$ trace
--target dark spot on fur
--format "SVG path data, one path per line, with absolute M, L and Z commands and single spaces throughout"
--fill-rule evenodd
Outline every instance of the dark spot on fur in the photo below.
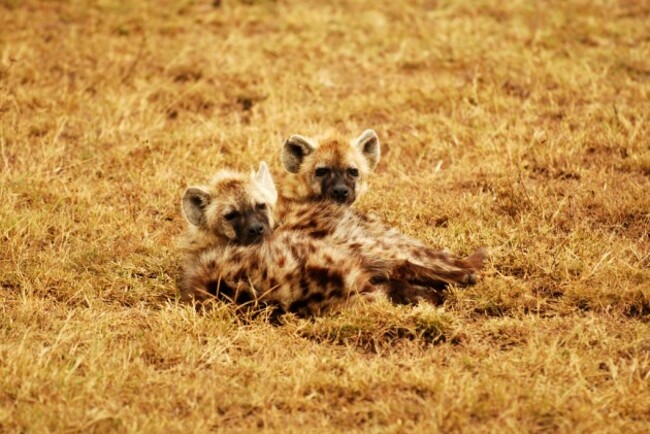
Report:
M 209 281 L 208 283 L 207 281 L 206 288 L 207 292 L 212 295 L 215 296 L 217 295 L 217 290 L 219 282 L 217 281 Z
M 344 284 L 343 276 L 340 273 L 336 272 L 330 272 L 329 279 L 330 277 L 330 282 L 333 286 L 341 288 L 343 288 Z
M 308 235 L 311 237 L 317 239 L 321 239 L 327 236 L 328 234 L 329 233 L 325 230 L 321 230 L 323 229 L 319 230 L 313 231 Z
M 329 270 L 325 268 L 321 267 L 310 267 L 306 269 L 306 274 L 320 286 L 318 287 L 324 288 L 327 286 L 330 280 L 329 275 Z
M 238 304 L 244 304 L 252 302 L 255 299 L 249 290 L 239 290 L 235 295 L 235 303 Z
M 306 295 L 309 293 L 309 284 L 305 276 L 301 276 L 299 285 L 300 285 L 301 294 Z
M 206 289 L 208 293 L 222 301 L 232 301 L 235 295 L 235 290 L 225 283 L 226 282 L 215 280 L 210 280 L 206 285 Z
M 289 306 L 289 311 L 294 313 L 300 316 L 305 317 L 312 315 L 319 310 L 322 304 L 325 300 L 325 295 L 321 292 L 317 292 L 301 299 L 295 301 Z
M 290 245 L 290 249 L 292 257 L 298 262 L 299 266 L 303 265 L 305 261 L 305 255 L 299 250 L 295 244 L 291 244 L 293 245 Z
M 325 298 L 324 294 L 319 292 L 320 293 L 316 293 L 312 294 L 309 298 L 309 301 L 315 303 L 321 303 L 323 302 Z
M 244 280 L 247 280 L 247 276 L 244 270 L 240 270 L 234 275 L 233 279 L 236 283 L 237 282 Z
M 302 300 L 297 300 L 291 303 L 289 307 L 289 312 L 291 312 L 303 317 L 309 316 L 308 301 L 307 299 L 300 299 Z
M 343 286 L 333 286 L 329 292 L 329 297 L 333 299 L 339 299 L 343 298 L 344 293 L 344 289 Z
M 302 227 L 305 229 L 311 229 L 316 227 L 317 226 L 317 222 L 315 219 L 311 219 L 305 222 L 304 222 Z

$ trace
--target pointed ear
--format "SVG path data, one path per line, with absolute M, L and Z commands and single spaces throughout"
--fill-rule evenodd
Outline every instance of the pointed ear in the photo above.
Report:
M 380 145 L 378 137 L 374 130 L 368 129 L 362 133 L 359 137 L 353 140 L 353 146 L 360 150 L 368 162 L 371 170 L 375 168 L 379 161 L 380 155 Z
M 200 226 L 205 225 L 206 221 L 205 211 L 211 200 L 210 194 L 202 187 L 188 187 L 183 195 L 182 204 L 185 217 L 190 223 L 196 226 Z
M 310 154 L 315 150 L 316 146 L 310 139 L 299 135 L 292 135 L 284 144 L 281 155 L 282 165 L 288 171 L 292 173 L 297 173 L 302 165 L 304 158 Z
M 273 180 L 266 162 L 262 161 L 256 174 L 254 179 L 258 183 L 270 194 L 272 199 L 274 203 L 277 202 L 278 194 Z

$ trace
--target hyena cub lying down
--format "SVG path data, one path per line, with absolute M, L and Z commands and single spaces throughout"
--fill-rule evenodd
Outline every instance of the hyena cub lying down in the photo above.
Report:
M 346 206 L 331 202 L 295 202 L 282 204 L 284 220 L 278 223 L 275 219 L 278 203 L 276 189 L 267 167 L 263 162 L 258 172 L 249 176 L 227 171 L 219 172 L 208 186 L 189 187 L 183 198 L 183 207 L 189 226 L 184 243 L 186 256 L 182 286 L 183 297 L 187 300 L 203 301 L 215 298 L 225 298 L 240 304 L 274 305 L 281 312 L 292 312 L 304 316 L 315 315 L 358 298 L 385 296 L 397 303 L 411 303 L 422 299 L 439 302 L 439 289 L 449 283 L 472 284 L 474 274 L 481 266 L 483 255 L 478 253 L 464 260 L 453 259 L 443 253 L 433 251 L 425 266 L 411 262 L 391 253 L 391 246 L 378 246 L 365 252 L 362 246 L 373 245 L 372 241 L 361 242 L 376 224 L 362 218 Z
M 380 143 L 376 133 L 369 129 L 350 142 L 339 138 L 328 138 L 320 142 L 313 139 L 298 135 L 291 136 L 284 144 L 281 157 L 283 165 L 287 171 L 297 175 L 307 192 L 304 200 L 308 202 L 334 202 L 350 206 L 367 188 L 367 179 L 376 166 L 380 158 Z M 280 218 L 287 221 L 292 221 L 295 229 L 302 229 L 316 235 L 325 233 L 336 242 L 351 243 L 370 256 L 390 257 L 394 260 L 401 260 L 438 270 L 446 262 L 455 263 L 449 254 L 434 250 L 418 240 L 411 238 L 384 224 L 373 214 L 364 215 L 352 212 L 359 223 L 355 225 L 337 224 L 337 219 L 323 219 L 318 216 L 317 207 L 311 207 L 312 215 L 304 216 L 300 213 L 308 212 L 303 208 L 294 206 L 281 209 Z M 471 257 L 479 267 L 485 256 L 485 252 L 482 248 Z M 474 283 L 476 275 L 470 274 L 466 283 Z M 327 229 L 322 227 L 327 223 L 333 225 Z M 464 261 L 456 262 L 458 266 L 463 267 Z

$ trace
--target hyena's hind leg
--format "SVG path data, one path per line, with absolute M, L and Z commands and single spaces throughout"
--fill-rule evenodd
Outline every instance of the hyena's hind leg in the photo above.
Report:
M 379 293 L 385 294 L 392 303 L 399 304 L 415 304 L 421 301 L 426 301 L 436 305 L 442 304 L 445 299 L 445 291 L 450 284 L 469 285 L 476 283 L 476 274 L 482 267 L 486 254 L 484 249 L 480 249 L 465 259 L 453 258 L 449 253 L 428 249 L 431 253 L 427 259 L 421 263 L 417 263 L 408 259 L 395 259 L 379 258 L 375 256 L 362 256 L 362 267 L 370 277 L 370 287 L 376 287 Z
M 391 270 L 390 279 L 406 281 L 412 284 L 416 285 L 429 287 L 435 290 L 444 290 L 449 284 L 470 285 L 475 284 L 477 280 L 476 273 L 479 273 L 486 255 L 485 249 L 479 249 L 473 254 L 466 258 L 452 258 L 447 252 L 439 252 L 428 249 L 427 259 L 420 264 L 407 260 L 398 261 L 394 263 Z

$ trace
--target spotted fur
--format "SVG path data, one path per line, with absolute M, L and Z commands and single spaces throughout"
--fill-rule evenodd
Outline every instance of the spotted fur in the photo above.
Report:
M 248 243 L 238 238 L 223 220 L 222 213 L 230 210 L 225 203 L 241 212 L 252 203 L 257 203 L 256 190 L 273 191 L 270 175 L 260 183 L 258 174 L 249 179 L 237 173 L 224 172 L 210 185 L 201 188 L 211 194 L 208 204 L 196 210 L 190 207 L 186 214 L 197 213 L 192 218 L 188 217 L 190 227 L 185 240 L 186 257 L 182 287 L 183 298 L 202 301 L 214 298 L 228 299 L 240 304 L 260 304 L 277 306 L 282 312 L 292 312 L 302 315 L 316 315 L 359 297 L 370 298 L 386 296 L 396 303 L 412 303 L 419 300 L 440 301 L 440 289 L 450 283 L 468 283 L 473 268 L 454 262 L 442 253 L 425 263 L 414 263 L 406 257 L 387 253 L 388 247 L 371 248 L 372 240 L 367 234 L 378 229 L 377 222 L 360 216 L 344 205 L 325 201 L 310 201 L 286 203 L 280 207 L 280 224 L 258 242 Z M 272 200 L 266 210 L 269 221 L 275 222 L 274 213 L 276 202 Z
M 351 142 L 335 139 L 327 139 L 320 142 L 295 134 L 285 142 L 282 152 L 283 165 L 288 171 L 296 174 L 308 192 L 300 201 L 285 199 L 280 207 L 281 220 L 290 227 L 303 228 L 308 235 L 327 240 L 332 243 L 345 243 L 357 248 L 357 253 L 387 261 L 405 261 L 439 273 L 439 277 L 447 283 L 471 284 L 476 281 L 476 274 L 481 268 L 487 252 L 482 248 L 466 259 L 457 258 L 446 252 L 437 250 L 382 223 L 377 217 L 334 206 L 331 203 L 352 204 L 358 195 L 353 195 L 346 201 L 339 200 L 329 193 L 331 178 L 315 176 L 319 167 L 327 167 L 330 175 L 344 172 L 351 167 L 360 167 L 357 189 L 361 192 L 365 191 L 368 176 L 379 160 L 380 154 L 379 139 L 374 131 L 367 130 Z M 418 292 L 416 288 L 410 288 L 402 282 L 406 292 Z M 411 278 L 411 285 L 416 281 Z M 390 287 L 395 282 L 388 282 Z

